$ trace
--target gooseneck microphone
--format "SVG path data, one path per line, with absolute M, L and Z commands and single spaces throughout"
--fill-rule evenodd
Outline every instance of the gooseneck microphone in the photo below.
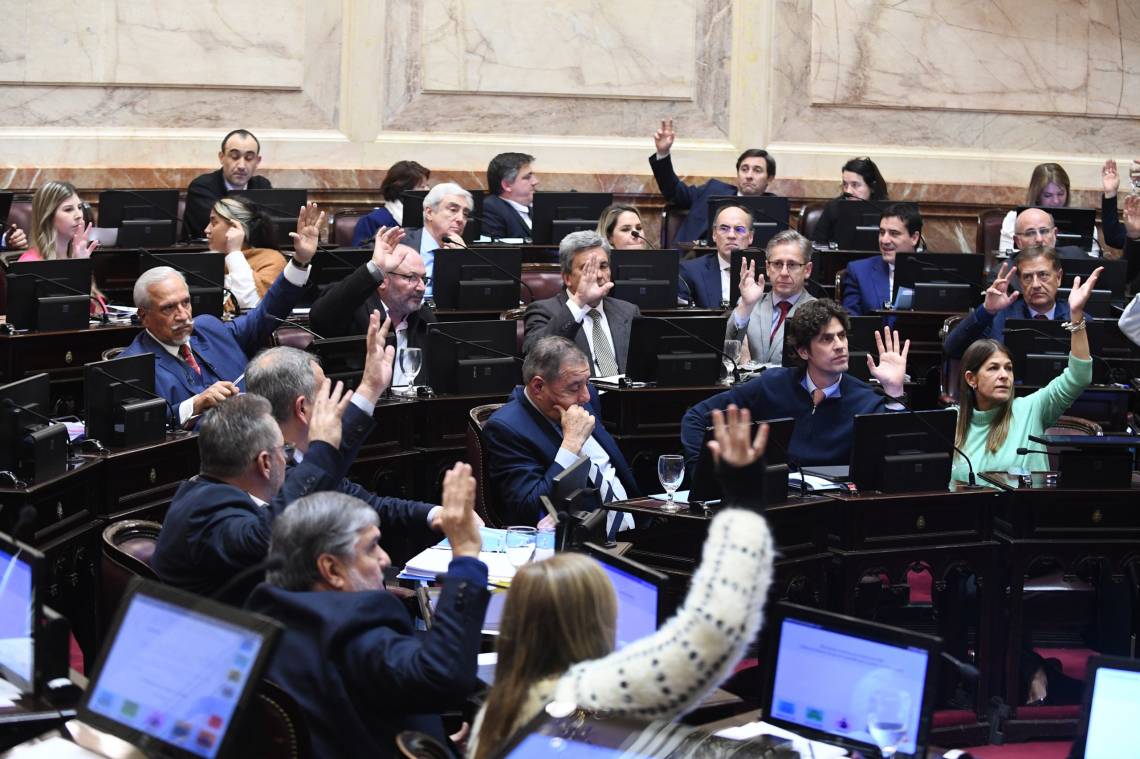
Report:
M 148 255 L 169 267 L 174 269 L 184 276 L 189 276 L 201 281 L 210 286 L 220 289 L 224 294 L 228 294 L 234 306 L 235 312 L 235 316 L 239 316 L 243 313 L 241 306 L 233 292 L 222 283 L 216 281 L 204 276 L 197 272 L 184 269 L 176 265 L 162 254 L 158 254 L 144 248 L 136 248 L 137 252 Z
M 11 278 L 26 276 L 30 277 L 38 281 L 47 283 L 65 291 L 73 294 L 86 297 L 92 302 L 96 303 L 101 308 L 102 312 L 98 318 L 101 324 L 105 324 L 109 323 L 109 314 L 105 303 L 88 291 L 86 292 L 70 286 L 64 282 L 27 271 L 22 271 L 17 274 L 9 274 Z
M 933 433 L 938 439 L 947 444 L 964 459 L 968 467 L 968 483 L 972 486 L 976 485 L 975 471 L 971 460 L 965 453 L 952 439 L 948 438 L 922 415 L 913 410 L 905 399 L 890 395 L 881 385 L 875 387 L 875 393 L 890 401 L 899 405 L 906 411 L 911 414 Z
M 290 320 L 277 317 L 274 315 L 267 312 L 263 315 L 270 319 L 283 325 L 294 327 L 307 333 L 316 339 L 323 340 L 325 338 L 309 328 L 295 321 Z
M 511 280 L 519 284 L 528 291 L 532 302 L 536 300 L 535 294 L 530 285 L 525 282 L 522 278 L 514 274 L 487 257 L 478 252 L 475 248 L 467 247 L 461 240 L 457 241 L 452 237 L 448 235 L 443 235 L 441 242 L 450 243 L 460 245 L 469 253 L 505 275 Z
M 522 363 L 524 359 L 516 355 L 498 350 L 487 345 L 467 340 L 454 335 L 439 329 L 435 328 L 433 332 L 453 341 L 462 344 L 502 357 L 508 358 Z M 431 326 L 436 327 L 435 323 Z
M 732 376 L 735 383 L 740 381 L 740 366 L 736 359 L 731 356 L 724 351 L 723 347 L 719 348 L 696 334 L 678 325 L 674 322 L 668 319 L 662 317 L 650 316 L 642 314 L 640 318 L 648 319 L 661 322 L 668 325 L 676 331 L 692 338 L 702 345 L 709 348 L 720 356 L 730 361 L 733 365 Z

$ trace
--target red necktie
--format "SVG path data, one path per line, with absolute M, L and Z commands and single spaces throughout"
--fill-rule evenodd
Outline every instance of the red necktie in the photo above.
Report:
M 788 313 L 792 305 L 789 301 L 783 301 L 777 304 L 777 308 L 779 309 L 779 314 L 773 325 L 770 335 L 770 341 L 771 341 L 786 319 Z
M 188 344 L 185 343 L 180 346 L 180 356 L 198 376 L 202 376 L 201 368 L 194 356 Z

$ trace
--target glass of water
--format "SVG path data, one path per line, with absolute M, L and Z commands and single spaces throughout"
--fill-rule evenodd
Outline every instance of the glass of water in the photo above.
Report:
M 725 368 L 726 376 L 725 384 L 732 384 L 733 372 L 734 366 L 738 363 L 741 356 L 742 348 L 742 341 L 734 339 L 727 339 L 724 341 L 722 361 Z
M 509 526 L 505 535 L 506 552 L 508 560 L 516 569 L 528 563 L 532 558 L 536 549 L 537 528 L 528 526 Z
M 684 459 L 682 455 L 659 455 L 658 464 L 658 477 L 661 485 L 668 494 L 668 499 L 661 507 L 664 511 L 675 512 L 679 508 L 674 499 L 674 493 L 680 486 L 684 478 Z
M 415 397 L 417 389 L 414 382 L 422 367 L 422 349 L 415 347 L 407 347 L 399 350 L 396 359 L 402 374 L 406 388 L 402 394 Z
M 907 736 L 910 713 L 910 698 L 908 693 L 896 689 L 882 688 L 872 692 L 868 700 L 867 728 L 873 740 L 879 746 L 883 759 L 890 759 L 898 750 L 900 745 Z

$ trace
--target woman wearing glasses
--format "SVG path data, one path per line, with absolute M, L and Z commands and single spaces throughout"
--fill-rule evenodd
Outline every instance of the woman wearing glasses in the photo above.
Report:
M 821 216 L 812 233 L 813 242 L 825 245 L 835 242 L 841 204 L 848 200 L 868 200 L 881 206 L 889 198 L 887 183 L 874 162 L 868 157 L 858 157 L 850 160 L 844 164 L 841 174 L 841 194 L 827 203 Z

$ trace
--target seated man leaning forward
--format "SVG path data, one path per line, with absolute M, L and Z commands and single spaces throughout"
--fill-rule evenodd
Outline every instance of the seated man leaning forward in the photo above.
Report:
M 793 466 L 848 465 L 850 460 L 855 415 L 895 410 L 871 385 L 847 374 L 849 316 L 834 300 L 820 299 L 802 305 L 788 322 L 789 338 L 801 366 L 768 369 L 754 379 L 707 399 L 686 412 L 682 424 L 682 443 L 688 466 L 695 466 L 712 410 L 726 408 L 731 404 L 749 410 L 753 419 L 764 420 L 792 417 L 796 423 L 787 454 Z M 884 328 L 881 336 L 876 333 L 879 361 L 877 365 L 868 354 L 868 369 L 889 396 L 900 397 L 903 391 L 909 340 L 902 344 L 897 333 Z
M 523 365 L 524 385 L 516 388 L 508 402 L 491 416 L 484 428 L 488 468 L 494 487 L 495 502 L 505 520 L 512 524 L 535 524 L 547 514 L 539 499 L 551 493 L 553 478 L 583 455 L 590 458 L 589 483 L 598 489 L 599 503 L 636 497 L 638 493 L 633 473 L 612 437 L 595 418 L 601 413 L 597 392 L 589 382 L 590 370 L 587 356 L 573 343 L 564 337 L 552 336 L 538 340 L 527 355 Z M 611 513 L 607 520 L 608 534 L 635 527 L 630 516 Z
M 210 315 L 193 316 L 189 291 L 184 277 L 172 267 L 157 267 L 142 274 L 135 283 L 133 294 L 139 320 L 144 328 L 123 352 L 123 356 L 151 353 L 155 356 L 155 391 L 169 402 L 179 424 L 193 423 L 198 415 L 244 389 L 244 372 L 250 357 L 267 344 L 280 319 L 286 319 L 302 295 L 325 216 L 313 203 L 301 209 L 294 238 L 294 257 L 275 281 L 256 308 L 231 321 L 224 322 Z
M 272 522 L 288 503 L 311 492 L 344 489 L 345 475 L 372 426 L 372 409 L 391 377 L 392 350 L 384 348 L 386 324 L 379 329 L 371 328 L 361 381 L 355 392 L 345 393 L 326 379 L 315 389 L 311 403 L 305 403 L 304 458 L 294 466 L 288 466 L 294 455 L 288 449 L 282 428 L 274 418 L 271 403 L 259 395 L 245 394 L 227 399 L 204 416 L 199 433 L 200 475 L 182 483 L 176 492 L 155 549 L 153 566 L 162 581 L 204 595 L 214 594 L 240 572 L 265 560 Z M 229 600 L 241 601 L 260 578 L 251 577 L 223 595 Z M 402 509 L 369 500 L 386 520 Z M 290 424 L 294 444 L 302 433 Z M 422 506 L 410 509 L 427 519 Z M 404 515 L 414 523 L 414 513 Z
M 383 572 L 391 562 L 379 544 L 381 537 L 374 511 L 363 502 L 342 493 L 317 493 L 293 502 L 275 522 L 268 555 L 281 563 L 251 595 L 246 607 L 280 621 L 286 627 L 266 675 L 291 695 L 306 713 L 315 757 L 398 757 L 395 738 L 403 730 L 417 730 L 445 742 L 447 738 L 438 712 L 460 708 L 476 688 L 482 624 L 489 598 L 487 568 L 478 558 L 482 540 L 474 510 L 475 482 L 468 465 L 459 462 L 444 477 L 442 526 L 452 548 L 452 556 L 434 612 L 435 624 L 425 633 L 418 633 L 405 606 L 383 587 Z

